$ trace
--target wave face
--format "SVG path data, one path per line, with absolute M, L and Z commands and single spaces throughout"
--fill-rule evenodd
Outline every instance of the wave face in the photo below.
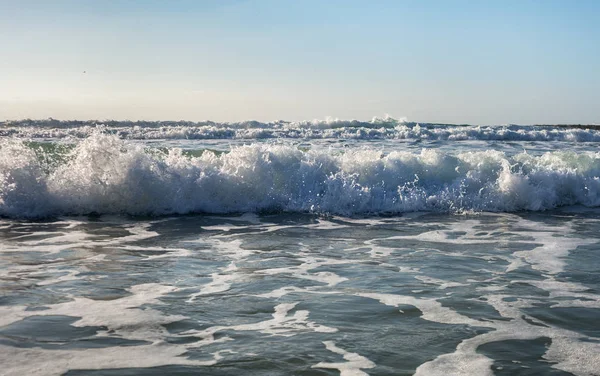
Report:
M 99 127 L 122 138 L 139 140 L 178 139 L 258 139 L 281 138 L 306 139 L 358 139 L 363 140 L 384 139 L 460 141 L 467 140 L 510 141 L 557 141 L 580 142 L 600 142 L 600 129 L 596 126 L 574 126 L 568 127 L 546 126 L 474 126 L 464 125 L 411 123 L 387 117 L 385 118 L 374 118 L 370 121 L 344 120 L 331 119 L 296 122 L 283 121 L 264 123 L 253 121 L 234 123 L 198 122 L 146 122 L 112 121 L 101 122 L 93 121 L 26 120 L 0 123 L 0 136 L 9 136 L 21 138 L 85 138 L 91 136 Z
M 11 217 L 39 217 L 71 214 L 120 213 L 143 215 L 277 211 L 326 213 L 345 215 L 391 214 L 413 211 L 436 211 L 440 212 L 545 210 L 561 206 L 578 204 L 593 207 L 600 205 L 600 152 L 550 152 L 537 156 L 524 153 L 511 156 L 499 151 L 472 151 L 454 155 L 429 149 L 416 153 L 398 151 L 387 154 L 372 149 L 350 150 L 345 152 L 325 151 L 304 151 L 292 146 L 256 144 L 234 148 L 229 152 L 218 155 L 207 150 L 197 157 L 185 155 L 181 149 L 156 150 L 122 140 L 116 136 L 96 132 L 70 149 L 45 151 L 14 138 L 0 139 L 0 215 Z

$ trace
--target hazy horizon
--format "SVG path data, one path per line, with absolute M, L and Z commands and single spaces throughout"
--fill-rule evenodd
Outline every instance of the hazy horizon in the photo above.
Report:
M 130 122 L 167 123 L 173 122 L 174 123 L 182 122 L 197 123 L 209 122 L 219 124 L 230 124 L 250 122 L 270 123 L 285 122 L 291 123 L 310 122 L 335 122 L 339 121 L 367 123 L 385 119 L 385 117 L 376 116 L 369 119 L 354 119 L 352 118 L 346 119 L 330 117 L 309 119 L 274 119 L 266 120 L 248 119 L 233 121 L 217 121 L 209 119 L 196 120 L 182 119 L 112 119 L 108 118 L 104 119 L 82 118 L 56 118 L 52 117 L 42 118 L 26 118 L 0 119 L 0 123 L 5 123 L 31 121 L 40 122 L 48 121 L 73 122 L 99 122 L 97 123 L 110 122 L 125 123 Z M 452 125 L 463 126 L 505 126 L 509 125 L 530 126 L 600 126 L 600 123 L 593 122 L 581 123 L 530 123 L 526 124 L 522 123 L 477 123 L 432 121 L 411 119 L 403 117 L 397 118 L 393 116 L 388 118 L 404 123 Z

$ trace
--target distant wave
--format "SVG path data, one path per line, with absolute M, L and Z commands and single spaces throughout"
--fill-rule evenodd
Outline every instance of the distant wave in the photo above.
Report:
M 592 207 L 600 205 L 600 153 L 553 152 L 535 156 L 524 153 L 512 156 L 496 151 L 469 152 L 453 155 L 426 149 L 419 153 L 395 152 L 385 155 L 377 150 L 351 150 L 343 153 L 328 151 L 303 151 L 291 146 L 256 144 L 235 148 L 229 152 L 218 155 L 208 151 L 197 157 L 187 156 L 179 149 L 159 151 L 120 139 L 116 136 L 95 132 L 64 152 L 44 151 L 15 138 L 0 139 L 0 215 L 11 217 L 38 217 L 68 214 L 119 213 L 147 215 L 276 211 L 329 213 L 348 215 L 392 214 L 413 211 L 437 211 L 442 212 L 544 210 L 566 205 L 580 204 Z
M 115 134 L 122 138 L 138 140 L 176 139 L 257 139 L 280 138 L 309 139 L 388 139 L 461 141 L 465 140 L 532 141 L 600 142 L 600 127 L 591 125 L 587 126 L 545 126 L 521 125 L 485 126 L 418 123 L 412 123 L 387 117 L 375 118 L 370 121 L 346 120 L 331 119 L 295 122 L 280 121 L 264 123 L 255 121 L 233 123 L 199 122 L 152 122 L 108 121 L 102 122 L 90 121 L 26 120 L 0 123 L 0 136 L 36 139 L 86 138 L 93 134 L 99 126 L 107 132 Z

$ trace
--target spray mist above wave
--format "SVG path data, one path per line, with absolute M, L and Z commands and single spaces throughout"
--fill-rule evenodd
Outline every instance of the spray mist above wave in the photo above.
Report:
M 305 139 L 366 139 L 446 140 L 455 141 L 471 140 L 526 141 L 600 142 L 600 129 L 596 126 L 544 126 L 520 125 L 486 126 L 421 123 L 408 122 L 404 119 L 395 119 L 388 116 L 367 121 L 331 119 L 294 122 L 280 121 L 266 123 L 254 121 L 232 123 L 173 121 L 136 121 L 61 121 L 52 119 L 44 120 L 28 120 L 0 122 L 0 136 L 43 139 L 84 138 L 91 136 L 99 127 L 122 138 L 139 140 L 176 139 L 256 139 L 282 138 Z
M 230 152 L 217 155 L 209 150 L 197 157 L 185 155 L 180 149 L 155 150 L 121 140 L 116 136 L 96 132 L 72 148 L 49 151 L 34 148 L 16 138 L 0 140 L 0 216 L 29 217 L 98 213 L 121 213 L 145 215 L 274 211 L 329 213 L 347 215 L 391 214 L 412 211 L 436 211 L 440 212 L 544 210 L 566 205 L 579 204 L 594 207 L 600 205 L 600 153 L 555 152 L 534 156 L 525 153 L 511 156 L 495 151 L 466 152 L 454 155 L 424 148 L 420 153 L 394 152 L 387 155 L 378 150 L 353 150 L 342 153 L 329 151 L 304 151 L 292 146 L 256 144 L 234 148 Z

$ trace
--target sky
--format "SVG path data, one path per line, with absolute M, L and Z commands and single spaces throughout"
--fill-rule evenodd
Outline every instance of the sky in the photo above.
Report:
M 469 0 L 410 1 L 406 0 L 146 0 L 0 0 L 0 119 L 45 118 L 66 119 L 262 121 L 336 118 L 365 120 L 386 115 L 411 121 L 481 124 L 600 123 L 600 0 Z

